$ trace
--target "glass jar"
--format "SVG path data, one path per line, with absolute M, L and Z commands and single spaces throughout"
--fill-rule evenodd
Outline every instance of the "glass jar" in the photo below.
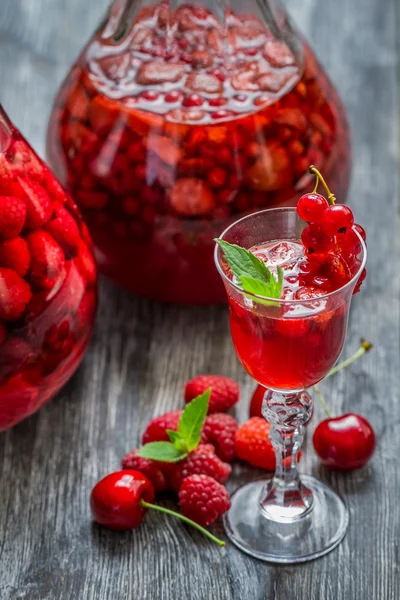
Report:
M 193 304 L 208 304 L 226 300 L 213 263 L 213 240 L 231 221 L 260 208 L 293 205 L 310 184 L 308 168 L 313 163 L 325 176 L 339 201 L 345 201 L 350 169 L 349 135 L 344 109 L 335 90 L 307 44 L 293 28 L 280 5 L 270 0 L 225 3 L 181 4 L 172 0 L 155 4 L 144 0 L 115 0 L 107 16 L 72 67 L 56 98 L 49 126 L 47 149 L 49 161 L 80 207 L 92 233 L 97 261 L 102 272 L 129 290 L 157 300 Z
M 90 236 L 77 207 L 49 170 L 14 126 L 0 106 L 0 430 L 7 429 L 32 413 L 57 393 L 72 375 L 81 361 L 92 331 L 97 301 L 97 276 Z

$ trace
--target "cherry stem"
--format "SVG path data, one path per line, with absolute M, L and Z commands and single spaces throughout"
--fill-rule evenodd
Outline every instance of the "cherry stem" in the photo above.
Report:
M 317 394 L 321 404 L 325 411 L 328 417 L 329 418 L 333 418 L 333 415 L 329 409 L 326 403 L 323 395 L 320 389 L 318 384 L 317 383 L 314 387 L 314 389 L 316 393 Z
M 225 542 L 212 534 L 207 530 L 197 523 L 188 518 L 181 514 L 167 508 L 163 507 L 150 503 L 146 502 L 145 500 L 141 499 L 140 503 L 142 507 L 155 510 L 175 517 L 179 519 L 192 526 L 202 533 L 211 540 L 223 548 L 225 546 Z
M 328 374 L 325 379 L 345 368 L 363 356 L 366 352 L 370 351 L 373 346 L 371 343 L 361 338 L 360 346 L 354 354 L 344 361 L 340 363 L 331 370 Z
M 315 187 L 314 192 L 314 194 L 318 186 L 319 180 L 322 183 L 327 193 L 328 199 L 328 203 L 329 201 L 331 205 L 335 204 L 336 199 L 334 195 L 330 190 L 325 180 L 320 172 L 315 166 L 311 165 L 309 168 L 310 173 L 315 175 L 317 179 L 316 189 Z
M 372 349 L 373 345 L 365 339 L 361 339 L 360 346 L 356 352 L 351 356 L 347 359 L 343 361 L 333 368 L 327 375 L 324 380 L 355 362 L 356 361 Z M 319 399 L 321 404 L 329 418 L 334 418 L 328 407 L 326 403 L 323 395 L 320 389 L 318 384 L 314 385 L 314 389 Z

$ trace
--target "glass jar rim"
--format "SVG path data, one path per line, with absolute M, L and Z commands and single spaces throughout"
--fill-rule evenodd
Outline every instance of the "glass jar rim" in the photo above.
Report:
M 300 305 L 308 304 L 314 300 L 313 298 L 305 299 L 295 299 L 271 298 L 266 296 L 262 296 L 251 292 L 246 292 L 237 284 L 228 277 L 221 266 L 222 249 L 216 242 L 214 253 L 214 258 L 217 269 L 223 280 L 238 292 L 244 294 L 251 299 L 265 301 L 265 300 L 284 305 L 293 304 Z M 333 297 L 346 291 L 355 283 L 360 276 L 365 266 L 367 257 L 367 249 L 364 241 L 358 231 L 353 230 L 359 239 L 362 249 L 362 261 L 360 267 L 350 280 L 343 286 L 333 291 L 317 297 L 319 301 Z M 292 207 L 282 207 L 280 208 L 270 208 L 248 214 L 231 224 L 223 231 L 219 237 L 223 240 L 227 233 L 234 227 L 250 218 L 264 214 L 281 213 L 286 212 L 291 213 L 296 212 L 296 208 Z

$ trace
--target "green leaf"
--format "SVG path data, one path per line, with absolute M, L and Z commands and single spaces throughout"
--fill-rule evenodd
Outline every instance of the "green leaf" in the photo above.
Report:
M 179 451 L 171 442 L 163 441 L 158 441 L 146 444 L 140 448 L 139 452 L 139 456 L 150 459 L 163 462 L 177 462 L 181 460 L 187 456 L 187 452 Z
M 275 279 L 267 267 L 264 262 L 259 259 L 251 252 L 234 244 L 231 244 L 223 240 L 217 239 L 214 240 L 219 244 L 223 251 L 226 259 L 234 275 L 240 280 L 241 276 L 244 275 L 255 279 L 259 279 L 268 282 Z
M 178 451 L 187 452 L 187 447 L 185 441 L 182 437 L 178 432 L 173 430 L 167 429 L 166 431 L 170 440 Z
M 283 279 L 283 270 L 279 267 L 277 268 L 278 280 L 276 280 L 274 276 L 263 261 L 259 259 L 250 251 L 220 239 L 214 240 L 220 245 L 224 253 L 226 259 L 232 271 L 237 278 L 244 291 L 262 296 L 270 298 L 280 298 L 282 293 Z M 266 300 L 264 304 L 270 304 Z
M 265 296 L 269 298 L 277 297 L 274 294 L 275 290 L 270 287 L 267 283 L 260 280 L 254 279 L 243 275 L 241 278 L 241 282 L 243 290 L 252 294 L 255 294 L 259 296 Z M 262 304 L 272 306 L 278 306 L 278 303 L 271 300 L 261 299 L 256 299 L 256 301 Z
M 190 452 L 196 448 L 200 441 L 202 428 L 207 414 L 209 398 L 211 393 L 211 387 L 202 394 L 193 399 L 189 404 L 187 404 L 183 412 L 178 425 L 178 433 L 185 442 L 187 450 Z

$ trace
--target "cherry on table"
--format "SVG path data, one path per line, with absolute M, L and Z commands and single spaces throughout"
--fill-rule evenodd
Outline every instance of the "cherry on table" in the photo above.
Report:
M 374 430 L 368 421 L 362 416 L 352 413 L 348 413 L 341 416 L 326 419 L 319 424 L 314 432 L 313 441 L 314 449 L 324 465 L 333 469 L 345 471 L 349 471 L 361 468 L 366 464 L 371 457 L 375 449 L 376 441 Z

